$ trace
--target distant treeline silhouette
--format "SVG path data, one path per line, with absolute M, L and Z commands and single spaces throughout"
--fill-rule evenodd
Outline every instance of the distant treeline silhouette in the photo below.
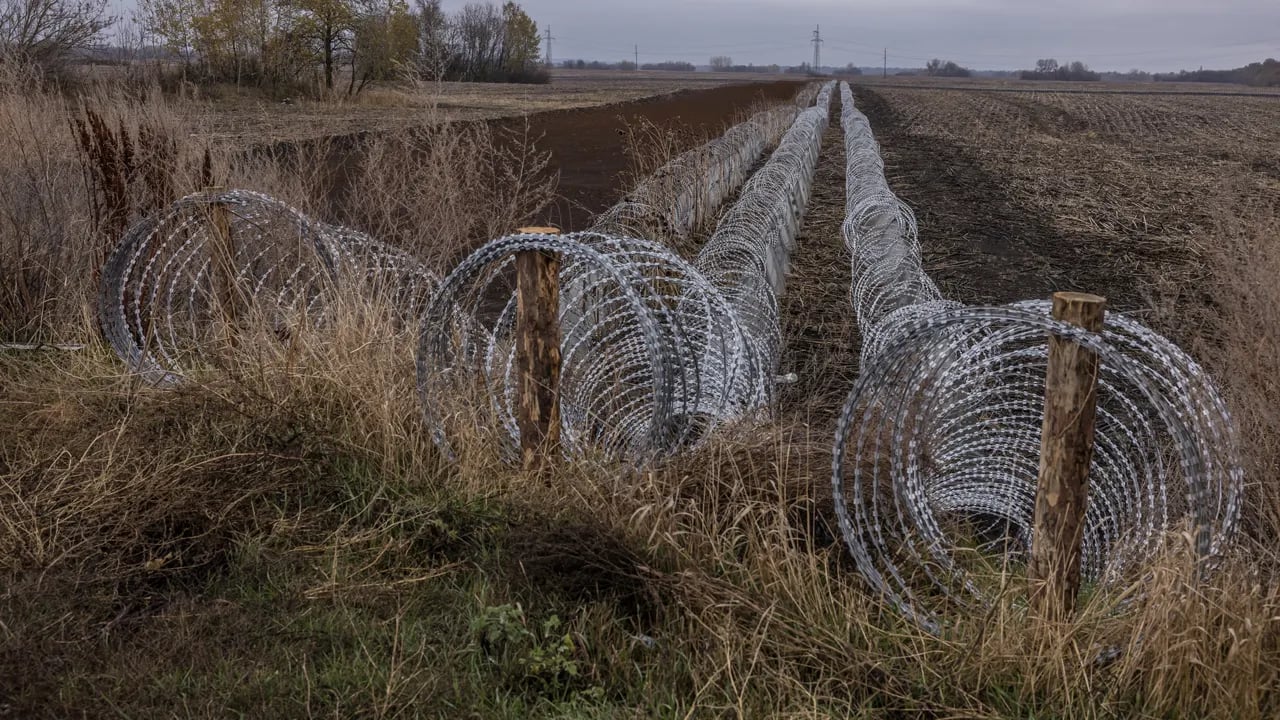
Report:
M 1020 78 L 1024 80 L 1091 81 L 1101 81 L 1101 74 L 1090 70 L 1083 62 L 1075 61 L 1059 65 L 1055 59 L 1050 58 L 1037 60 L 1036 70 L 1025 70 L 1020 72 Z
M 1239 68 L 1227 70 L 1209 70 L 1183 71 L 1176 73 L 1164 73 L 1154 75 L 1154 80 L 1169 82 L 1202 82 L 1239 84 L 1255 86 L 1280 86 L 1280 61 L 1269 58 L 1262 62 L 1256 62 Z
M 925 70 L 928 76 L 945 77 L 970 77 L 972 73 L 968 68 L 963 67 L 952 61 L 945 61 L 935 58 L 927 62 Z
M 633 71 L 637 69 L 635 62 L 627 60 L 615 62 L 588 61 L 580 59 L 561 61 L 561 67 L 568 69 L 615 70 Z M 675 61 L 663 61 L 665 62 L 647 63 L 638 66 L 642 70 L 691 72 L 696 70 L 696 66 L 689 62 Z

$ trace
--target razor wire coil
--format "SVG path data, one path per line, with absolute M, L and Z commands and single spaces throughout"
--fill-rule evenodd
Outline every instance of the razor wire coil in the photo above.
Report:
M 274 198 L 244 189 L 191 194 L 129 229 L 102 268 L 99 296 L 99 322 L 109 343 L 130 368 L 151 383 L 168 384 L 176 382 L 228 344 L 228 324 L 251 318 L 285 337 L 296 324 L 313 325 L 324 323 L 343 294 L 385 299 L 403 321 L 417 317 L 436 281 L 436 276 L 410 256 L 351 229 L 325 224 Z
M 795 107 L 783 106 L 756 113 L 747 121 L 734 126 L 710 142 L 680 154 L 646 178 L 621 201 L 595 218 L 590 230 L 609 235 L 651 238 L 655 235 L 676 238 L 687 237 L 703 224 L 743 182 L 766 149 L 777 144 L 798 113 Z
M 1035 300 L 996 308 L 968 307 L 944 299 L 922 268 L 914 214 L 889 190 L 878 148 L 865 116 L 856 110 L 849 86 L 841 84 L 847 159 L 847 214 L 842 233 L 851 255 L 851 299 L 864 339 L 860 374 L 838 418 L 831 479 L 841 534 L 865 579 L 904 614 L 929 627 L 938 627 L 941 606 L 990 603 L 993 593 L 989 581 L 1024 563 L 1032 547 L 1049 336 L 1068 339 L 1099 354 L 1096 434 L 1082 544 L 1082 577 L 1104 585 L 1129 576 L 1156 554 L 1169 531 L 1185 530 L 1208 568 L 1237 530 L 1243 483 L 1233 425 L 1218 391 L 1200 367 L 1170 341 L 1121 313 L 1110 313 L 1103 331 L 1095 334 L 1051 318 L 1049 303 Z
M 561 441 L 565 452 L 576 454 L 595 448 L 633 461 L 668 454 L 695 444 L 717 425 L 764 412 L 772 399 L 779 338 L 776 297 L 807 199 L 834 83 L 818 94 L 818 106 L 799 113 L 762 168 L 752 175 L 698 257 L 691 264 L 658 242 L 602 230 L 635 230 L 637 215 L 673 219 L 668 226 L 684 232 L 733 190 L 725 184 L 744 175 L 763 131 L 760 123 L 743 131 L 756 139 L 744 144 L 740 133 L 690 162 L 683 156 L 658 174 L 694 178 L 687 193 L 639 191 L 603 216 L 591 231 L 560 236 L 521 233 L 497 240 L 476 251 L 442 281 L 423 318 L 418 355 L 419 389 L 436 442 L 451 454 L 450 425 L 479 405 L 497 418 L 504 454 L 513 459 L 520 440 L 515 415 L 515 298 L 511 280 L 515 255 L 532 251 L 554 252 L 562 258 L 559 274 L 561 346 Z M 689 176 L 687 168 L 700 166 L 708 157 L 717 159 L 714 166 Z M 474 399 L 459 406 L 455 399 L 464 395 Z M 634 198 L 651 197 L 649 206 Z

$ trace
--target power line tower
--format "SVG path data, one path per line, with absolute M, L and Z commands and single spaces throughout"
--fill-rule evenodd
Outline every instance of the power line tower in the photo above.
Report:
M 550 26 L 548 24 L 545 37 L 545 66 L 550 69 L 553 65 L 552 54 L 552 40 L 554 39 L 552 35 Z
M 820 26 L 815 26 L 815 30 L 813 31 L 812 42 L 814 47 L 813 64 L 812 68 L 814 73 L 818 73 L 820 66 L 820 45 L 824 42 L 820 34 Z

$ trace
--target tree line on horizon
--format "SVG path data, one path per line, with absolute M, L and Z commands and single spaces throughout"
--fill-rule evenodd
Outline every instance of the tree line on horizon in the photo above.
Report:
M 372 83 L 401 78 L 481 82 L 549 82 L 550 74 L 541 61 L 541 40 L 536 22 L 515 2 L 472 1 L 450 14 L 437 0 L 371 0 L 140 0 L 133 23 L 120 25 L 116 35 L 119 63 L 142 57 L 168 61 L 184 81 L 246 85 L 289 91 L 308 88 L 354 94 Z M 48 76 L 59 76 L 77 62 L 111 60 L 112 54 L 102 47 L 103 34 L 121 20 L 108 12 L 108 0 L 0 0 L 0 65 L 20 63 L 37 67 Z M 975 71 L 935 57 L 921 70 L 894 68 L 894 75 L 1016 77 L 1027 80 L 1097 81 L 1102 80 L 1208 82 L 1280 87 L 1280 61 L 1270 58 L 1235 69 L 1149 73 L 1142 71 L 1098 73 L 1079 61 L 1059 64 L 1054 58 L 1039 59 L 1033 71 Z M 728 55 L 711 57 L 710 69 L 727 72 L 818 74 L 808 63 L 789 67 L 735 63 Z M 562 68 L 636 70 L 633 61 L 611 63 L 580 60 L 562 61 Z M 667 61 L 640 65 L 643 70 L 696 71 L 692 62 Z M 851 63 L 830 73 L 855 76 L 864 70 Z
M 1154 81 L 1173 82 L 1198 82 L 1239 84 L 1255 86 L 1274 87 L 1280 86 L 1280 61 L 1269 58 L 1261 62 L 1251 63 L 1243 67 L 1227 70 L 1209 70 L 1183 71 L 1175 73 L 1160 73 L 1153 76 Z
M 443 9 L 440 0 L 418 0 L 412 9 L 406 0 L 139 0 L 135 26 L 125 39 L 147 56 L 167 59 L 184 81 L 291 90 L 309 87 L 331 93 L 356 94 L 371 83 L 404 77 L 479 82 L 547 82 L 550 76 L 542 64 L 538 24 L 515 2 L 470 2 L 451 14 Z M 24 62 L 54 76 L 92 52 L 104 33 L 120 19 L 107 14 L 107 0 L 0 0 L 0 62 Z

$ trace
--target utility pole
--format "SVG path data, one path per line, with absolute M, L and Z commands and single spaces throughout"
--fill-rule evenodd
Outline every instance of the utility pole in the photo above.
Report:
M 882 77 L 887 78 L 887 46 L 884 50 L 884 55 Z
M 640 68 L 638 52 L 638 43 L 635 47 L 635 70 L 638 72 Z
M 545 63 L 546 67 L 551 68 L 553 64 L 552 53 L 552 40 L 554 39 L 552 35 L 550 26 L 548 24 L 545 37 L 546 44 L 545 53 Z
M 815 74 L 819 73 L 820 61 L 820 46 L 823 41 L 820 34 L 820 26 L 815 26 L 815 29 L 813 33 L 812 40 L 814 47 L 813 65 L 812 69 Z

